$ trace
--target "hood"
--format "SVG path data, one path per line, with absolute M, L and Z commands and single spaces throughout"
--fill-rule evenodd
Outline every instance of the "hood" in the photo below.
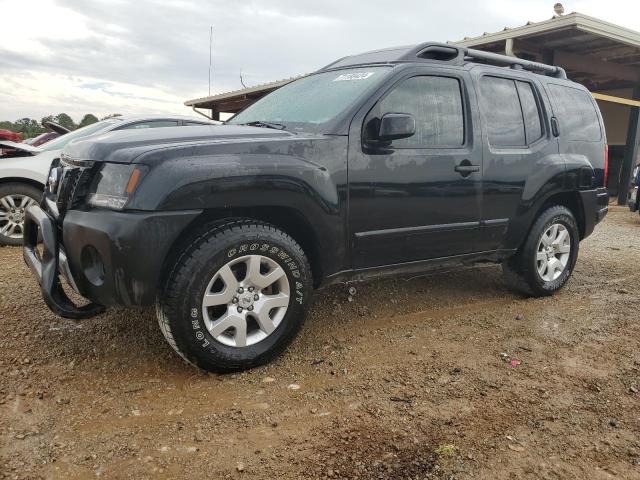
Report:
M 45 127 L 56 133 L 62 135 L 69 132 L 70 130 L 52 121 L 45 121 L 41 124 Z
M 288 138 L 296 135 L 290 132 L 266 128 L 232 125 L 206 125 L 204 126 L 192 126 L 122 130 L 109 132 L 75 140 L 67 144 L 63 152 L 65 157 L 75 160 L 87 160 L 120 163 L 132 163 L 139 155 L 153 150 L 194 144 L 207 144 Z
M 0 140 L 0 148 L 14 149 L 23 152 L 34 155 L 42 152 L 42 149 L 29 145 L 25 143 L 18 143 L 6 140 Z

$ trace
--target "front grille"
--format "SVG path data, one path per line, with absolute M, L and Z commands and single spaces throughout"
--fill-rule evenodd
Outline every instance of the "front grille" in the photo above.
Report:
M 92 174 L 92 162 L 73 162 L 68 160 L 63 158 L 52 164 L 52 169 L 59 168 L 59 178 L 57 187 L 54 191 L 50 193 L 60 215 L 63 215 L 69 209 L 76 208 L 84 202 L 91 182 Z

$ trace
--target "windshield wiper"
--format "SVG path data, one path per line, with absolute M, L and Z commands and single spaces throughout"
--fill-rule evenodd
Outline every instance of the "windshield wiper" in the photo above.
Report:
M 264 128 L 269 128 L 273 129 L 282 130 L 286 129 L 286 126 L 282 124 L 270 122 L 261 121 L 257 120 L 259 121 L 253 121 L 245 123 L 242 124 L 242 125 L 259 127 Z

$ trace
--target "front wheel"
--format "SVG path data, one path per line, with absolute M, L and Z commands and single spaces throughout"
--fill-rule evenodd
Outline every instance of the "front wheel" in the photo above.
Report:
M 251 368 L 267 362 L 283 351 L 299 331 L 304 319 L 312 288 L 310 267 L 302 249 L 290 236 L 268 224 L 249 220 L 239 220 L 214 227 L 204 235 L 194 238 L 175 264 L 157 301 L 158 320 L 163 334 L 175 351 L 191 364 L 208 371 L 225 372 Z
M 579 232 L 576 221 L 570 210 L 562 206 L 554 206 L 542 212 L 534 224 L 524 244 L 516 254 L 502 264 L 505 282 L 511 287 L 523 293 L 534 296 L 541 296 L 550 295 L 562 288 L 572 274 L 578 256 L 579 244 Z

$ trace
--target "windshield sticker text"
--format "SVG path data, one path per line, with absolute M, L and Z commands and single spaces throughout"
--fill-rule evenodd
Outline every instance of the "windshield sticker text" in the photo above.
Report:
M 372 76 L 376 72 L 357 72 L 359 73 L 355 73 L 343 74 L 334 79 L 333 81 L 346 81 L 359 80 L 363 80 L 367 79 Z

